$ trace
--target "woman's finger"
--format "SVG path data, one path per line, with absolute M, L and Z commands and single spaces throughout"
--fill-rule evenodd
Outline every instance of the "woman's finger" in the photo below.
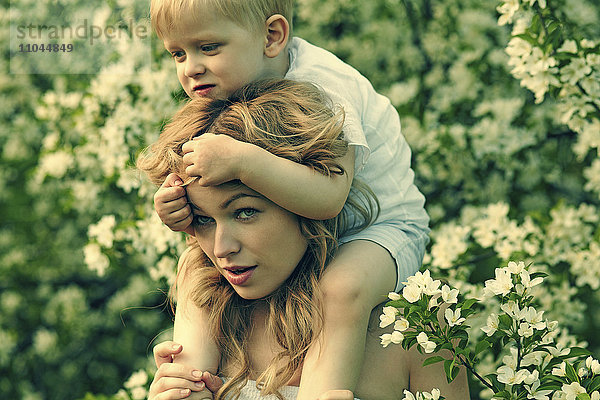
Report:
M 223 383 L 222 379 L 219 377 L 214 375 L 207 371 L 205 371 L 202 376 L 203 380 L 206 384 L 207 389 L 214 393 L 219 390 Z
M 173 355 L 179 354 L 183 349 L 181 345 L 172 341 L 167 341 L 160 343 L 153 348 L 153 352 L 155 361 L 158 369 L 163 363 L 171 363 L 173 359 Z
M 147 400 L 172 400 L 189 398 L 191 391 L 188 389 L 171 389 L 166 391 L 153 395 L 151 390 Z

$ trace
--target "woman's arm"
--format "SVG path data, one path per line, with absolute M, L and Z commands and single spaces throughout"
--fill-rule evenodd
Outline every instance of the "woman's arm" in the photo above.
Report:
M 173 362 L 194 367 L 201 371 L 208 371 L 216 375 L 220 359 L 220 354 L 216 343 L 210 335 L 208 320 L 208 312 L 197 307 L 191 299 L 191 294 L 194 286 L 193 279 L 189 279 L 188 271 L 182 265 L 181 260 L 183 260 L 187 251 L 182 254 L 178 267 L 177 288 L 177 303 L 174 327 L 173 341 L 183 346 L 183 351 L 173 357 Z

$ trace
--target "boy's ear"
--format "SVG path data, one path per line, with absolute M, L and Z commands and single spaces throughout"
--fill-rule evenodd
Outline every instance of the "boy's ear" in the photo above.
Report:
M 290 31 L 289 23 L 285 17 L 279 14 L 275 14 L 268 18 L 266 22 L 266 33 L 265 48 L 264 52 L 267 57 L 273 58 L 280 54 L 287 44 L 289 37 Z

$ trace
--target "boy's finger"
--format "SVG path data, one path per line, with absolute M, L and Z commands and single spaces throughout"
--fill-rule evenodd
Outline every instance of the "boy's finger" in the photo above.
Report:
M 173 355 L 179 354 L 183 349 L 181 345 L 172 341 L 166 341 L 161 343 L 160 343 L 153 348 L 153 352 L 156 365 L 159 367 L 165 363 L 171 363 Z
M 197 143 L 197 139 L 200 139 L 200 136 L 199 136 L 183 144 L 182 148 L 182 152 L 185 154 L 193 152 Z
M 187 206 L 183 208 L 169 214 L 169 219 L 170 219 L 175 222 L 174 223 L 178 225 L 183 224 L 187 224 L 183 227 L 187 227 L 191 222 L 192 215 L 191 210 L 189 206 Z
M 161 186 L 161 188 L 164 187 L 168 187 L 179 186 L 183 184 L 182 180 L 178 175 L 174 173 L 170 173 L 165 179 L 165 180 Z

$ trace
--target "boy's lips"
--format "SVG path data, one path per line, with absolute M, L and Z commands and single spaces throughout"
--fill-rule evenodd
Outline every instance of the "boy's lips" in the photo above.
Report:
M 216 85 L 208 84 L 205 84 L 201 85 L 197 85 L 193 87 L 193 92 L 201 96 L 207 96 L 210 92 L 215 86 Z

